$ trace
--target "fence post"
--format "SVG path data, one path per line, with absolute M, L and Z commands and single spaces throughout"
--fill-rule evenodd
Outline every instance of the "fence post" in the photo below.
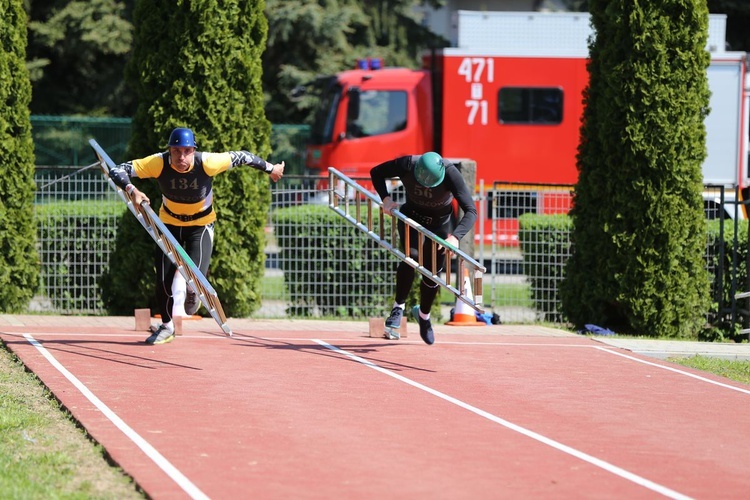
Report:
M 476 192 L 476 171 L 477 165 L 475 160 L 467 159 L 456 159 L 451 160 L 458 168 L 470 192 L 473 200 Z M 475 255 L 475 224 L 466 235 L 459 243 L 459 248 L 468 255 L 474 257 Z M 463 216 L 463 212 L 459 206 L 459 211 L 458 215 L 459 219 Z M 484 223 L 480 219 L 478 223 Z

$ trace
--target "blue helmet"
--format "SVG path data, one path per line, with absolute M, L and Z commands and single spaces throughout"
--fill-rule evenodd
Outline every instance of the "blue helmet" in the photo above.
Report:
M 414 176 L 418 183 L 425 187 L 431 188 L 436 186 L 442 182 L 445 174 L 445 166 L 441 156 L 434 152 L 425 152 L 418 160 L 414 169 Z
M 168 147 L 196 147 L 195 139 L 194 134 L 192 130 L 188 128 L 176 128 L 171 132 L 168 143 Z

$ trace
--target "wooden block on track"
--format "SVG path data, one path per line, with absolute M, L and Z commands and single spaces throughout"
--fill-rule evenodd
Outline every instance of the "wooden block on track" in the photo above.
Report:
M 151 324 L 151 311 L 147 308 L 142 309 L 134 309 L 135 325 L 135 331 L 147 331 Z
M 369 336 L 372 338 L 389 338 L 386 334 L 385 327 L 385 320 L 382 318 L 369 318 Z M 401 326 L 398 330 L 400 338 L 407 338 L 407 321 L 405 317 L 402 317 Z
M 385 334 L 384 327 L 384 320 L 381 318 L 369 318 L 369 336 L 373 338 L 383 338 Z
M 407 327 L 408 323 L 406 317 L 407 316 L 403 316 L 401 321 L 401 325 L 399 329 L 399 331 L 401 338 L 406 338 L 408 337 L 407 332 Z

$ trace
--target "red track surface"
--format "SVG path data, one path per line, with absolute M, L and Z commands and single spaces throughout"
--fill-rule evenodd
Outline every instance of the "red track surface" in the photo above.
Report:
M 166 346 L 145 346 L 145 333 L 133 331 L 134 319 L 7 316 L 0 317 L 0 338 L 40 378 L 124 470 L 153 498 L 427 498 L 434 499 L 521 498 L 749 498 L 750 387 L 608 346 L 591 339 L 537 326 L 437 327 L 437 344 L 425 346 L 411 330 L 408 340 L 390 341 L 367 337 L 366 322 L 230 320 L 235 337 L 226 339 L 212 319 L 184 322 L 185 334 Z

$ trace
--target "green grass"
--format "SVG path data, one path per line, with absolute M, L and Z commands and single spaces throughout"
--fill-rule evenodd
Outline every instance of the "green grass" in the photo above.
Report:
M 517 306 L 518 307 L 533 307 L 533 303 L 530 297 L 529 286 L 526 284 L 501 284 L 496 286 L 493 307 Z M 281 300 L 286 297 L 286 293 L 283 276 L 265 276 L 261 283 L 261 291 L 263 298 L 271 300 Z M 451 292 L 441 287 L 439 298 L 440 304 L 455 304 L 455 298 Z M 487 299 L 489 295 L 489 289 L 485 288 L 484 298 Z
M 514 307 L 533 307 L 533 303 L 530 297 L 529 284 L 500 284 L 495 286 L 494 296 L 495 298 L 492 302 L 493 308 L 516 306 Z M 441 304 L 455 304 L 455 298 L 451 292 L 441 287 L 439 299 Z M 487 303 L 491 292 L 488 286 L 485 285 L 483 297 L 485 303 Z
M 283 276 L 265 276 L 261 281 L 261 291 L 262 297 L 272 300 L 282 300 L 286 295 Z
M 669 361 L 682 365 L 717 375 L 746 384 L 750 384 L 750 361 L 721 359 L 697 355 L 692 357 L 682 358 L 669 358 Z
M 106 460 L 104 450 L 88 438 L 33 374 L 26 371 L 18 359 L 4 347 L 0 345 L 0 490 L 2 498 L 34 499 L 51 498 L 92 499 L 142 499 L 146 497 L 138 492 L 132 480 Z
M 119 199 L 101 199 L 99 200 L 90 200 L 64 201 L 52 200 L 35 204 L 35 213 L 38 218 L 43 218 L 60 216 L 64 215 L 68 216 L 72 215 L 81 216 L 93 216 L 103 218 L 111 218 L 121 216 L 127 209 Z

